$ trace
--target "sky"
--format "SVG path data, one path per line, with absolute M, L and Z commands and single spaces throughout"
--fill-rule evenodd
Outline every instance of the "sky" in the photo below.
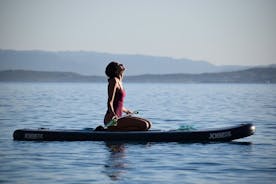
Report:
M 174 58 L 186 58 L 194 60 L 203 60 L 218 65 L 257 65 L 276 64 L 276 0 L 0 0 L 0 49 L 31 50 L 64 51 L 92 51 L 119 54 L 137 54 L 157 56 L 166 56 Z

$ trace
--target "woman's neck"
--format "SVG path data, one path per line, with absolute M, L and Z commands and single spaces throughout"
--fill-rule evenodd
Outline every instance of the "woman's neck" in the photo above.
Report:
M 121 82 L 123 79 L 123 75 L 119 75 L 118 78 Z

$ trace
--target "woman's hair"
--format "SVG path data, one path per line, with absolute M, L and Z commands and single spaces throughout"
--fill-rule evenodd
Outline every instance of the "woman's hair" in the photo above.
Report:
M 118 68 L 119 63 L 114 61 L 113 61 L 109 63 L 106 68 L 105 73 L 109 78 L 110 79 L 115 77 L 119 77 Z

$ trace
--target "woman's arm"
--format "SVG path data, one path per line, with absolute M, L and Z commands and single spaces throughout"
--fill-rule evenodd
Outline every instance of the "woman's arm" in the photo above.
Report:
M 114 100 L 117 86 L 117 82 L 115 78 L 111 79 L 110 80 L 108 86 L 108 100 L 107 104 L 108 108 L 108 112 L 112 114 L 112 116 L 116 116 L 116 114 L 113 107 Z
M 123 112 L 127 114 L 132 114 L 133 112 L 128 109 L 124 107 L 123 108 Z

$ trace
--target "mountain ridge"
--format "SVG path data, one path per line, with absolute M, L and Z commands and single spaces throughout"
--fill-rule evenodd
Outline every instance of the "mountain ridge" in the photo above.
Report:
M 126 74 L 129 75 L 157 74 L 186 73 L 196 74 L 210 72 L 216 72 L 235 71 L 249 68 L 251 67 L 245 66 L 230 65 L 220 66 L 214 65 L 206 61 L 201 60 L 181 59 L 177 59 L 169 57 L 157 56 L 152 56 L 137 54 L 114 54 L 101 52 L 87 51 L 53 51 L 31 50 L 22 51 L 14 50 L 8 50 L 0 49 L 0 70 L 24 70 L 45 71 L 68 72 L 78 73 L 84 75 L 91 75 L 104 76 L 104 71 L 106 66 L 109 62 L 114 60 L 123 63 L 127 68 Z
M 152 74 L 133 76 L 125 76 L 124 80 L 125 82 L 152 83 L 276 83 L 276 67 L 261 67 L 253 68 L 240 71 L 228 72 L 213 73 L 193 74 L 168 74 L 156 75 Z M 53 72 L 37 71 L 15 70 L 7 70 L 5 71 L 0 71 L 0 82 L 106 82 L 108 78 L 101 76 L 90 76 L 69 72 Z

